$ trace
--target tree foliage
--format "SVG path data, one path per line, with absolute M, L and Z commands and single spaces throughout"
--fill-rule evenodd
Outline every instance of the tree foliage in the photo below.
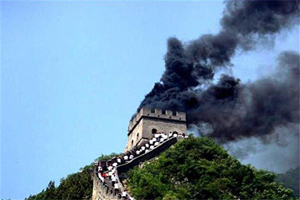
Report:
M 55 187 L 54 182 L 50 181 L 47 188 L 41 192 L 36 195 L 31 195 L 25 200 L 46 200 L 63 199 L 67 200 L 76 199 L 90 199 L 92 194 L 92 182 L 91 177 L 89 173 L 88 167 L 86 167 L 80 172 L 69 175 L 65 178 L 61 179 L 60 183 L 58 187 Z
M 108 155 L 104 155 L 102 154 L 99 158 L 98 156 L 98 160 L 102 161 L 103 160 L 109 160 L 114 157 L 116 157 L 120 155 L 120 153 L 113 153 L 115 152 L 112 153 Z
M 93 185 L 90 173 L 93 166 L 93 164 L 90 164 L 81 169 L 81 172 L 76 173 L 68 175 L 66 178 L 62 178 L 58 187 L 55 187 L 55 185 L 54 181 L 50 181 L 46 189 L 43 190 L 39 193 L 35 195 L 31 195 L 27 198 L 24 200 L 52 200 L 56 199 L 63 200 L 86 199 L 91 199 L 92 195 L 92 189 Z M 102 155 L 97 159 L 102 160 L 107 160 L 117 155 L 119 155 L 115 153 L 113 153 L 109 155 Z
M 280 199 L 292 199 L 293 195 L 292 191 L 286 188 L 279 183 L 275 181 L 275 174 L 264 170 L 258 170 L 249 165 L 242 165 L 238 160 L 231 156 L 221 147 L 208 138 L 196 138 L 192 137 L 174 145 L 174 148 L 171 148 L 162 154 L 158 159 L 154 159 L 146 164 L 141 168 L 136 167 L 132 170 L 128 172 L 128 186 L 130 191 L 136 199 L 160 199 L 164 200 L 183 199 Z

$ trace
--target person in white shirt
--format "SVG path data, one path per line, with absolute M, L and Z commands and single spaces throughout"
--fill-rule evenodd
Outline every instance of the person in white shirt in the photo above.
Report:
M 123 199 L 127 199 L 127 195 L 128 195 L 126 188 L 122 193 L 122 197 Z
M 104 178 L 102 177 L 101 173 L 98 173 L 99 179 L 102 181 L 100 182 L 104 182 Z
M 130 161 L 131 160 L 135 157 L 131 154 L 130 156 L 129 156 Z
M 166 139 L 163 137 L 161 138 L 160 138 L 159 142 L 161 143 Z
M 115 184 L 114 182 L 114 188 L 115 194 L 116 196 L 119 192 L 119 185 L 117 181 Z
M 112 174 L 111 178 L 112 182 L 112 185 L 114 185 L 117 179 L 116 175 L 114 174 L 116 173 Z
M 120 163 L 122 162 L 120 158 L 117 158 L 117 162 Z
M 132 200 L 136 200 L 134 198 L 130 196 L 129 199 Z
M 111 171 L 108 172 L 108 177 L 111 178 L 113 174 L 113 172 Z

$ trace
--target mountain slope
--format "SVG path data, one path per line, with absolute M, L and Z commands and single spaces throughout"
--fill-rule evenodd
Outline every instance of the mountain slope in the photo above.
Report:
M 137 199 L 161 199 L 165 200 L 180 199 L 278 199 L 293 199 L 293 192 L 274 180 L 276 176 L 274 173 L 256 169 L 249 165 L 243 165 L 235 158 L 229 155 L 223 148 L 207 138 L 196 138 L 192 137 L 179 142 L 158 157 L 144 163 L 142 168 L 136 167 L 128 172 L 127 187 L 130 193 Z M 84 167 L 82 171 L 77 173 L 72 174 L 61 180 L 59 186 L 55 187 L 54 182 L 50 181 L 48 187 L 37 195 L 30 195 L 26 200 L 63 199 L 91 199 L 92 191 L 92 181 L 89 173 L 93 166 L 92 164 Z M 108 160 L 118 154 L 113 154 L 106 156 L 102 155 L 98 160 Z
M 39 193 L 35 195 L 31 195 L 27 198 L 24 200 L 66 200 L 83 199 L 87 199 L 85 200 L 91 199 L 92 195 L 92 191 L 93 183 L 92 181 L 90 172 L 93 168 L 93 162 L 92 164 L 85 166 L 80 172 L 68 175 L 67 177 L 60 180 L 60 184 L 56 187 L 54 181 L 50 181 L 47 188 Z M 113 153 L 109 155 L 103 155 L 98 158 L 100 160 L 107 160 L 117 155 L 119 155 L 115 153 Z
M 147 163 L 141 168 L 136 167 L 132 170 L 128 172 L 128 178 L 127 182 L 130 193 L 137 199 L 161 199 L 165 200 L 170 199 L 232 199 L 236 198 L 245 199 L 288 199 L 293 198 L 293 192 L 275 181 L 276 175 L 270 172 L 255 169 L 249 165 L 243 165 L 235 158 L 231 156 L 221 147 L 208 138 L 198 138 L 190 137 L 189 139 L 179 142 L 172 148 L 163 153 L 158 159 L 154 159 Z
M 295 196 L 299 197 L 299 177 L 300 179 L 299 175 L 300 167 L 298 166 L 297 168 L 288 170 L 288 171 L 282 174 L 278 174 L 277 181 L 282 183 L 285 186 L 292 189 L 295 195 Z

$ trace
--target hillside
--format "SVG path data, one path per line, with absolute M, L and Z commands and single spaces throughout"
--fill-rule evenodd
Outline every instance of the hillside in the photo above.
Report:
M 286 188 L 275 181 L 276 174 L 265 171 L 256 169 L 249 165 L 243 165 L 235 158 L 231 156 L 221 147 L 208 138 L 198 138 L 190 137 L 189 139 L 179 142 L 172 148 L 163 153 L 159 158 L 147 163 L 141 168 L 136 168 L 128 173 L 128 187 L 130 191 L 136 199 L 161 199 L 165 200 L 176 199 L 267 199 L 288 199 L 293 198 L 293 194 L 291 190 Z
M 277 181 L 282 183 L 285 186 L 292 189 L 294 193 L 295 196 L 299 197 L 299 175 L 300 167 L 298 166 L 297 168 L 288 170 L 286 173 L 280 174 L 278 175 L 277 180 Z
M 92 164 L 85 166 L 80 172 L 68 175 L 67 177 L 60 180 L 60 184 L 56 187 L 54 182 L 50 181 L 46 189 L 35 195 L 31 195 L 27 198 L 24 200 L 48 200 L 61 199 L 65 200 L 82 199 L 87 199 L 85 200 L 91 199 L 92 195 L 92 191 L 93 183 L 91 179 L 90 171 L 92 170 L 93 166 L 93 164 Z M 109 155 L 103 155 L 98 158 L 100 160 L 105 160 L 109 159 L 113 157 L 118 154 L 113 153 Z
M 223 148 L 207 138 L 199 138 L 189 137 L 189 138 L 179 142 L 156 158 L 146 162 L 141 169 L 136 167 L 128 172 L 127 186 L 130 193 L 137 199 L 161 199 L 165 200 L 178 199 L 232 199 L 236 198 L 245 199 L 293 199 L 293 194 L 292 190 L 286 188 L 279 183 L 275 181 L 276 175 L 273 173 L 256 169 L 249 165 L 243 165 L 235 158 L 229 155 Z M 50 181 L 48 187 L 37 195 L 32 195 L 26 200 L 57 199 L 91 199 L 92 191 L 92 183 L 90 175 L 90 170 L 93 165 L 86 165 L 82 171 L 68 176 L 64 179 L 62 179 L 59 186 L 55 187 L 54 182 Z M 99 157 L 99 160 L 107 160 L 116 155 L 115 153 L 110 155 Z

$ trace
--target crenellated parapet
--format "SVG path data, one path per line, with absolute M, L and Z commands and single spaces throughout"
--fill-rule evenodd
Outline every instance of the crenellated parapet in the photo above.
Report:
M 121 199 L 120 197 L 113 194 L 113 192 L 106 187 L 105 186 L 95 174 L 92 178 L 93 180 L 93 189 L 92 200 L 114 200 Z
M 165 110 L 158 108 L 150 108 L 144 107 L 142 108 L 141 108 L 134 118 L 130 121 L 128 128 L 128 135 L 131 133 L 134 128 L 143 117 L 150 118 L 152 118 L 164 120 L 164 119 L 167 120 L 175 121 L 186 122 L 186 113 L 177 111 Z

